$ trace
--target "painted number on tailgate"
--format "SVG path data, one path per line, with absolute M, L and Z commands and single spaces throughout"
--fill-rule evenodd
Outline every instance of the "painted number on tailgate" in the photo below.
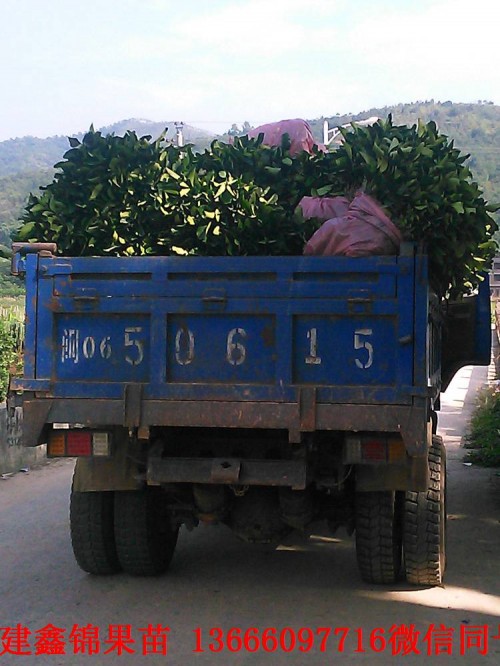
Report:
M 373 364 L 373 359 L 374 351 L 373 344 L 370 339 L 374 331 L 370 328 L 361 328 L 354 331 L 353 344 L 353 348 L 358 354 L 354 359 L 357 367 L 361 369 L 369 369 Z M 322 359 L 318 352 L 318 329 L 315 326 L 307 331 L 307 337 L 309 345 L 309 352 L 305 359 L 306 365 L 321 365 Z
M 76 328 L 63 329 L 61 344 L 61 363 L 70 362 L 76 364 L 97 357 L 107 361 L 112 358 L 115 351 L 111 342 L 111 336 L 82 335 L 80 329 Z M 121 341 L 120 356 L 125 351 L 124 358 L 125 362 L 132 366 L 139 366 L 144 361 L 144 343 L 141 335 L 143 331 L 143 327 L 125 327 Z
M 276 342 L 274 317 L 266 314 L 261 315 L 226 313 L 218 313 L 202 314 L 174 314 L 167 318 L 167 358 L 166 377 L 167 383 L 227 384 L 246 383 L 271 383 L 275 382 Z
M 231 366 L 240 366 L 246 361 L 246 348 L 243 343 L 244 339 L 248 336 L 244 328 L 237 327 L 230 330 L 227 336 L 226 343 L 226 352 L 225 359 Z M 191 364 L 195 358 L 195 335 L 189 328 L 182 327 L 177 330 L 175 337 L 175 360 L 179 365 L 184 366 Z
M 371 367 L 373 363 L 373 344 L 368 340 L 373 334 L 373 330 L 370 328 L 364 328 L 362 329 L 357 329 L 354 333 L 354 350 L 365 350 L 366 353 L 360 353 L 360 357 L 355 358 L 356 366 L 361 369 L 367 369 Z

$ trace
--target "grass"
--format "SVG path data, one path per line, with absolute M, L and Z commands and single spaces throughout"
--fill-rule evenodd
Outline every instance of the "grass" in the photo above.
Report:
M 22 366 L 22 350 L 24 338 L 24 310 L 20 301 L 12 298 L 13 302 L 3 302 L 0 306 L 0 402 L 4 400 L 6 396 L 10 375 L 20 373 Z
M 16 319 L 22 322 L 24 315 L 24 296 L 14 297 L 2 297 L 0 294 L 0 317 L 5 319 L 10 318 Z
M 466 461 L 475 463 L 490 467 L 500 467 L 500 381 L 496 384 L 486 387 L 479 393 L 476 406 L 472 415 L 468 431 L 465 437 L 465 446 L 468 450 Z

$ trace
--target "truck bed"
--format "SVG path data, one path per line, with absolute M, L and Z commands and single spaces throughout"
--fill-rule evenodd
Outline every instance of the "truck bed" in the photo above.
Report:
M 25 257 L 27 281 L 27 320 L 25 374 L 13 387 L 36 396 L 38 420 L 46 422 L 77 422 L 86 425 L 124 424 L 133 427 L 159 425 L 288 429 L 291 442 L 303 432 L 319 429 L 381 429 L 410 432 L 422 418 L 429 394 L 429 360 L 427 356 L 428 287 L 426 258 L 410 245 L 401 256 L 358 258 L 332 257 L 183 257 L 69 258 L 29 254 Z M 415 453 L 423 444 L 424 434 L 407 436 Z M 24 406 L 30 408 L 28 394 Z

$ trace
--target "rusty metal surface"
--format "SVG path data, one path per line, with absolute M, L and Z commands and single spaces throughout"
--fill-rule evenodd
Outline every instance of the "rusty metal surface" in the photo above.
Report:
M 211 483 L 232 484 L 237 484 L 240 482 L 241 466 L 241 461 L 236 459 L 220 458 L 215 458 L 211 460 L 212 468 L 211 466 L 210 481 Z
M 299 403 L 142 400 L 140 406 L 140 427 L 156 426 L 232 428 L 281 429 L 295 433 L 308 432 L 313 423 L 312 403 L 305 409 L 308 416 L 305 420 Z M 426 454 L 429 423 L 425 401 L 421 400 L 415 407 L 344 404 L 316 404 L 314 417 L 315 429 L 320 430 L 399 432 L 403 437 L 408 455 L 420 456 Z M 24 402 L 24 406 L 35 416 L 32 426 L 32 437 L 36 436 L 36 429 L 41 428 L 44 422 L 74 422 L 90 427 L 110 425 L 129 425 L 125 400 L 93 399 L 32 399 Z M 136 405 L 134 412 L 136 420 L 139 409 Z
M 299 391 L 300 427 L 301 432 L 313 432 L 316 428 L 316 391 L 315 387 L 301 387 Z
M 161 483 L 184 483 L 244 485 L 285 486 L 299 490 L 306 488 L 306 461 L 276 460 L 248 460 L 197 458 L 167 458 L 151 457 L 148 462 L 147 475 L 148 483 L 156 484 Z M 223 467 L 226 462 L 228 467 Z
M 124 399 L 124 425 L 131 427 L 139 427 L 141 424 L 141 417 L 142 395 L 143 386 L 140 384 L 129 384 L 125 386 Z

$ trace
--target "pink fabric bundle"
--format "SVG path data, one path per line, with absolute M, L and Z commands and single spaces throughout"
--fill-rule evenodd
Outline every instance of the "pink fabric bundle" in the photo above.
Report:
M 402 237 L 400 232 L 387 216 L 379 204 L 367 194 L 358 193 L 349 205 L 345 208 L 346 201 L 344 197 L 333 198 L 339 200 L 336 205 L 341 214 L 325 222 L 313 235 L 304 248 L 304 254 L 320 256 L 340 255 L 352 257 L 358 257 L 376 255 L 392 255 L 398 253 Z
M 349 198 L 338 196 L 336 197 L 303 197 L 299 203 L 304 219 L 308 219 L 315 218 L 321 221 L 325 221 L 334 218 L 341 217 L 347 214 L 349 207 Z
M 264 139 L 263 144 L 271 146 L 280 146 L 284 134 L 288 134 L 291 141 L 290 155 L 294 155 L 302 151 L 312 154 L 313 150 L 313 146 L 317 145 L 322 150 L 326 149 L 315 141 L 310 127 L 308 123 L 301 119 L 293 119 L 289 120 L 283 120 L 276 122 L 262 125 L 251 130 L 247 135 L 251 138 L 257 138 L 260 134 L 264 134 Z

